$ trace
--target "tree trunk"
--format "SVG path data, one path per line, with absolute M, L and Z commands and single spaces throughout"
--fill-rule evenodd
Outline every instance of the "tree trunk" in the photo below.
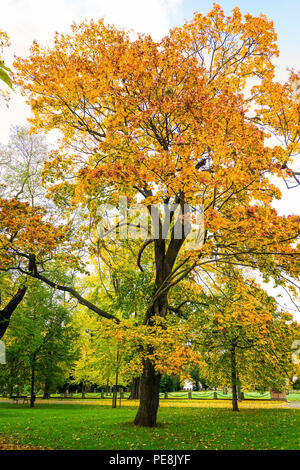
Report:
M 8 327 L 12 313 L 14 312 L 23 299 L 25 295 L 27 288 L 28 287 L 21 287 L 23 288 L 19 288 L 17 292 L 3 309 L 0 310 L 0 339 L 2 338 Z
M 134 421 L 134 424 L 141 426 L 153 427 L 156 426 L 156 420 L 159 403 L 159 399 L 160 381 L 161 375 L 156 372 L 153 363 L 149 359 L 145 359 L 144 363 L 144 367 L 140 382 L 140 403 L 138 411 Z
M 50 397 L 50 385 L 48 381 L 46 379 L 44 387 L 43 399 L 49 399 Z
M 81 397 L 83 400 L 85 397 L 86 389 L 86 385 L 84 381 L 82 382 Z
M 236 345 L 232 343 L 231 352 L 231 373 L 232 393 L 232 405 L 233 411 L 239 411 L 238 404 L 237 383 L 237 375 L 236 354 Z
M 237 375 L 237 391 L 238 401 L 242 401 L 242 397 L 241 384 Z
M 35 369 L 36 359 L 36 355 L 34 354 L 32 358 L 31 369 L 31 384 L 30 403 L 30 408 L 32 408 L 34 407 L 35 399 L 35 393 L 34 389 L 35 385 Z
M 113 387 L 112 407 L 112 408 L 116 408 L 117 404 L 117 400 L 118 384 L 118 367 L 116 371 L 115 381 L 115 385 Z M 118 351 L 117 353 L 117 359 L 118 357 Z
M 115 385 L 113 385 L 112 390 L 113 388 L 112 397 L 112 408 L 116 408 L 117 404 L 117 386 Z
M 165 318 L 168 308 L 168 292 L 171 285 L 170 277 L 178 255 L 181 248 L 187 235 L 191 229 L 191 224 L 184 219 L 180 218 L 176 220 L 170 234 L 171 239 L 166 249 L 166 239 L 164 231 L 169 232 L 170 227 L 169 223 L 165 224 L 167 218 L 161 223 L 158 209 L 154 210 L 152 205 L 151 210 L 151 215 L 155 228 L 156 233 L 154 244 L 155 268 L 156 272 L 155 285 L 155 290 L 144 320 L 144 325 L 152 326 L 152 317 L 157 316 Z M 143 370 L 140 381 L 140 404 L 134 423 L 139 426 L 152 427 L 156 426 L 157 413 L 159 405 L 159 396 L 161 375 L 155 371 L 155 366 L 149 358 L 145 357 L 143 365 Z M 177 227 L 184 229 L 181 237 L 175 236 Z M 179 201 L 182 207 L 183 201 Z M 148 352 L 153 354 L 153 350 Z
M 132 384 L 131 383 L 131 388 L 130 395 L 128 399 L 130 400 L 139 399 L 140 397 L 140 377 L 136 377 L 135 379 L 134 377 Z

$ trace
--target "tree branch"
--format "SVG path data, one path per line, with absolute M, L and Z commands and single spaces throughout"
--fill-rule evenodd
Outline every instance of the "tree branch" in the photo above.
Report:
M 8 327 L 10 319 L 12 314 L 18 306 L 23 299 L 27 290 L 27 286 L 24 286 L 19 288 L 17 292 L 8 303 L 4 308 L 5 309 L 0 310 L 0 338 L 2 338 Z

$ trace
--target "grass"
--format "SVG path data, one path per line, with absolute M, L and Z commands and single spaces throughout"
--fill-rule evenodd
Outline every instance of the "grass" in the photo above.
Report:
M 250 450 L 263 449 L 286 449 L 291 450 L 300 449 L 299 439 L 300 409 L 289 409 L 284 404 L 268 403 L 266 407 L 262 402 L 243 404 L 239 413 L 233 413 L 228 402 L 195 401 L 196 406 L 188 406 L 187 400 L 177 401 L 165 400 L 159 410 L 158 420 L 160 425 L 154 429 L 140 428 L 131 425 L 137 410 L 135 405 L 114 409 L 103 403 L 97 406 L 90 404 L 49 403 L 45 404 L 38 403 L 35 409 L 31 409 L 26 405 L 7 403 L 0 403 L 0 437 L 7 442 L 51 449 L 73 449 L 138 450 L 142 449 L 163 450 L 244 449 Z

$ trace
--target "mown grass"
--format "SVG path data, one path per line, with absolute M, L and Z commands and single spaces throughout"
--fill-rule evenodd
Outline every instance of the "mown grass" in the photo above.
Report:
M 158 450 L 229 449 L 233 450 L 242 449 L 286 449 L 290 450 L 299 449 L 300 409 L 276 408 L 264 408 L 260 402 L 257 407 L 247 408 L 243 407 L 239 413 L 232 412 L 229 405 L 216 408 L 212 407 L 163 406 L 159 408 L 158 427 L 152 429 L 135 427 L 132 423 L 136 412 L 136 407 L 125 406 L 115 409 L 104 405 L 98 406 L 78 404 L 37 404 L 35 409 L 31 409 L 26 405 L 19 405 L 8 403 L 0 403 L 0 437 L 8 442 L 53 449 L 88 449 L 121 450 L 130 449 L 134 450 L 147 449 Z

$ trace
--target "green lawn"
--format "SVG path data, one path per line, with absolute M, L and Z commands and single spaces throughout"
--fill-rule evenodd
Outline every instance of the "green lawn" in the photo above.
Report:
M 20 444 L 27 444 L 53 449 L 100 449 L 111 450 L 140 449 L 167 450 L 178 449 L 182 450 L 205 449 L 299 449 L 300 409 L 265 409 L 261 407 L 253 409 L 244 409 L 234 414 L 229 407 L 215 408 L 171 407 L 160 407 L 159 412 L 159 427 L 152 429 L 138 428 L 131 425 L 137 408 L 124 406 L 113 410 L 110 406 L 101 406 L 69 404 L 38 404 L 34 410 L 25 405 L 19 405 L 8 403 L 0 403 L 0 436 L 5 440 Z

